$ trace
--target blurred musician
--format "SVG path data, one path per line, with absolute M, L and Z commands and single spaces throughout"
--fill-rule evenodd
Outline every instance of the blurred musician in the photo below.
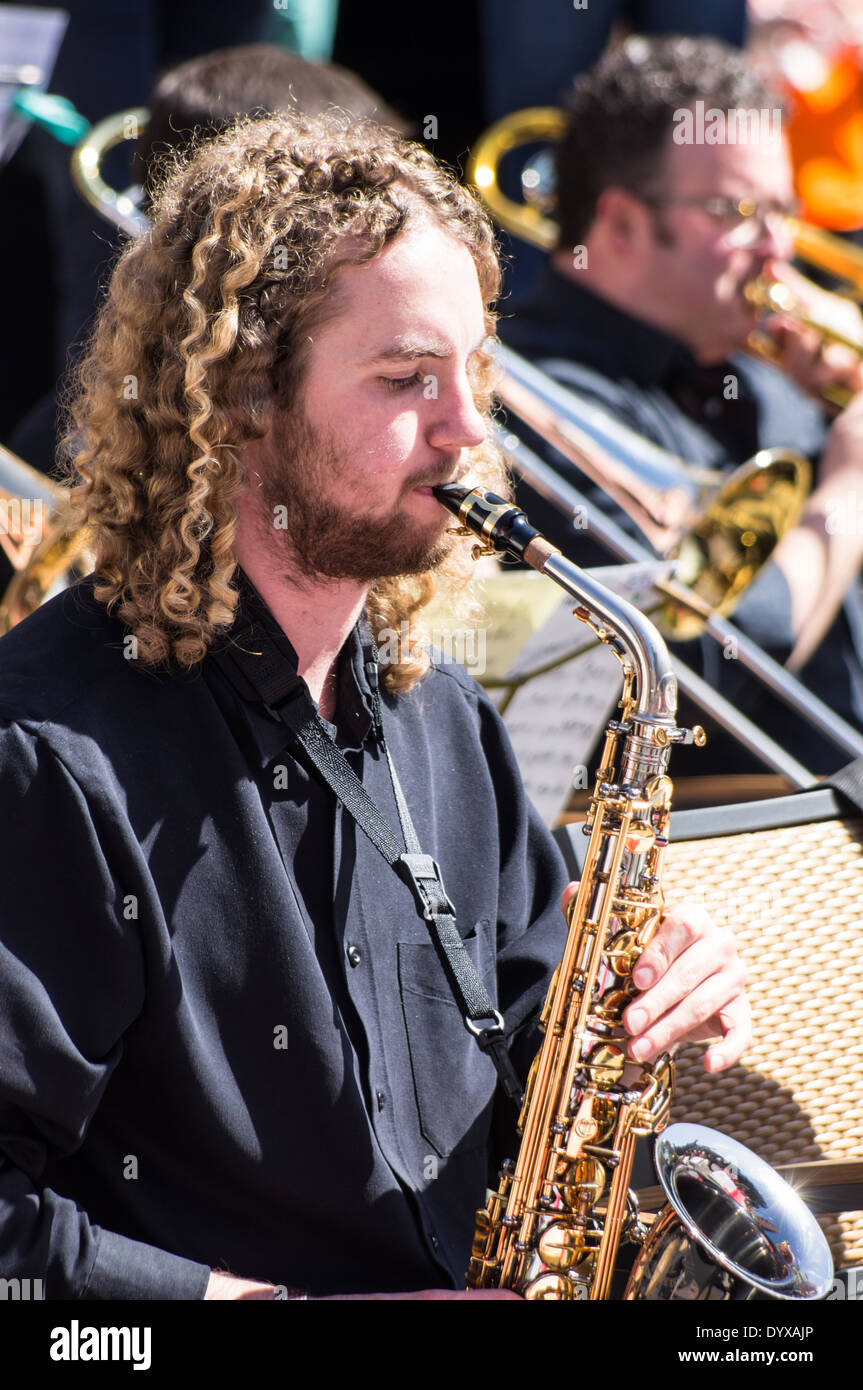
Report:
M 791 249 L 782 222 L 795 200 L 779 105 L 739 52 L 714 40 L 633 38 L 611 53 L 575 84 L 558 162 L 559 244 L 530 298 L 501 323 L 501 337 L 577 391 L 652 441 L 693 463 L 731 467 L 765 446 L 788 445 L 819 459 L 815 489 L 801 518 L 738 611 L 738 620 L 761 644 L 799 670 L 810 685 L 845 716 L 863 720 L 863 623 L 856 629 L 859 603 L 853 590 L 863 554 L 863 516 L 856 515 L 854 498 L 863 503 L 863 403 L 858 396 L 832 423 L 819 394 L 831 382 L 859 392 L 863 379 L 859 363 L 846 349 L 822 348 L 812 333 L 786 320 L 772 324 L 778 345 L 807 394 L 771 365 L 740 352 L 757 321 L 743 288 L 766 267 L 799 288 L 799 279 L 786 264 Z M 541 517 L 572 554 L 573 536 L 544 509 Z M 554 465 L 583 486 L 573 467 L 555 454 Z

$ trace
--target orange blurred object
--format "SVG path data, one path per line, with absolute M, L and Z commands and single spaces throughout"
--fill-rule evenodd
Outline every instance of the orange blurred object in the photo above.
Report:
M 792 81 L 786 67 L 785 77 L 789 87 L 792 108 L 787 127 L 803 219 L 837 231 L 851 231 L 863 226 L 863 72 L 859 47 L 844 49 L 825 63 L 826 75 L 818 85 L 802 87 Z

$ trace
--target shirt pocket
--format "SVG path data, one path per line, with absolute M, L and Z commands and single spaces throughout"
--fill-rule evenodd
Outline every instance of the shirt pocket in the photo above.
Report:
M 484 1054 L 464 1024 L 462 1012 L 454 997 L 435 948 L 431 943 L 398 943 L 399 983 L 421 1134 L 440 1157 L 447 1157 L 457 1148 L 469 1149 L 486 1142 L 489 1104 L 495 1091 L 496 1071 L 490 1058 Z M 497 1000 L 494 938 L 488 919 L 482 919 L 464 939 L 465 948 L 494 1004 Z

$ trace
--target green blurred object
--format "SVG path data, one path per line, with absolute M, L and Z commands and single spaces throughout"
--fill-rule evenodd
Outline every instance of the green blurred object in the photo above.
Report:
M 339 0 L 273 0 L 274 19 L 271 37 L 273 41 L 289 48 L 307 60 L 328 63 L 332 55 L 339 4 Z
M 73 146 L 88 132 L 91 123 L 81 114 L 67 98 L 22 87 L 14 96 L 11 106 L 16 113 L 48 130 L 60 142 Z

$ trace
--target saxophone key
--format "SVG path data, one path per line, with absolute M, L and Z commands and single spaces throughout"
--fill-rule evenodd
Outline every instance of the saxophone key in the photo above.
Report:
M 569 1210 L 574 1210 L 584 1207 L 593 1207 L 603 1195 L 606 1185 L 606 1176 L 602 1164 L 595 1158 L 582 1157 L 568 1168 L 560 1185 L 561 1197 Z
M 491 1246 L 496 1230 L 496 1225 L 490 1213 L 485 1207 L 476 1211 L 475 1226 L 471 1250 L 471 1266 L 476 1262 L 484 1263 L 490 1252 Z
M 590 1021 L 592 1027 L 596 1020 L 605 1026 L 618 1024 L 623 1011 L 631 1001 L 633 994 L 629 988 L 611 990 L 595 1003 Z
M 587 1244 L 585 1233 L 577 1227 L 558 1221 L 550 1224 L 543 1230 L 539 1238 L 538 1251 L 540 1258 L 550 1271 L 566 1272 L 590 1259 L 592 1252 Z
M 530 1109 L 535 1083 L 535 1079 L 539 1063 L 539 1053 L 532 1062 L 529 1072 L 517 1124 L 517 1130 L 521 1133 Z
M 577 1286 L 563 1274 L 544 1273 L 534 1280 L 525 1288 L 523 1296 L 526 1301 L 566 1301 L 586 1297 L 577 1291 Z
M 630 855 L 634 856 L 647 854 L 653 847 L 655 843 L 655 833 L 651 828 L 639 827 L 628 832 L 625 837 L 625 846 Z
M 589 1073 L 593 1084 L 603 1087 L 610 1087 L 618 1084 L 623 1074 L 627 1061 L 625 1051 L 618 1045 L 602 1041 L 594 1047 L 583 1065 Z
M 604 954 L 611 967 L 618 976 L 626 977 L 631 975 L 643 948 L 639 941 L 638 933 L 630 930 L 625 930 L 615 935 L 609 943 Z
M 539 1030 L 545 1031 L 554 1004 L 558 986 L 559 976 L 559 965 L 554 971 L 550 985 L 546 995 L 539 1021 Z

